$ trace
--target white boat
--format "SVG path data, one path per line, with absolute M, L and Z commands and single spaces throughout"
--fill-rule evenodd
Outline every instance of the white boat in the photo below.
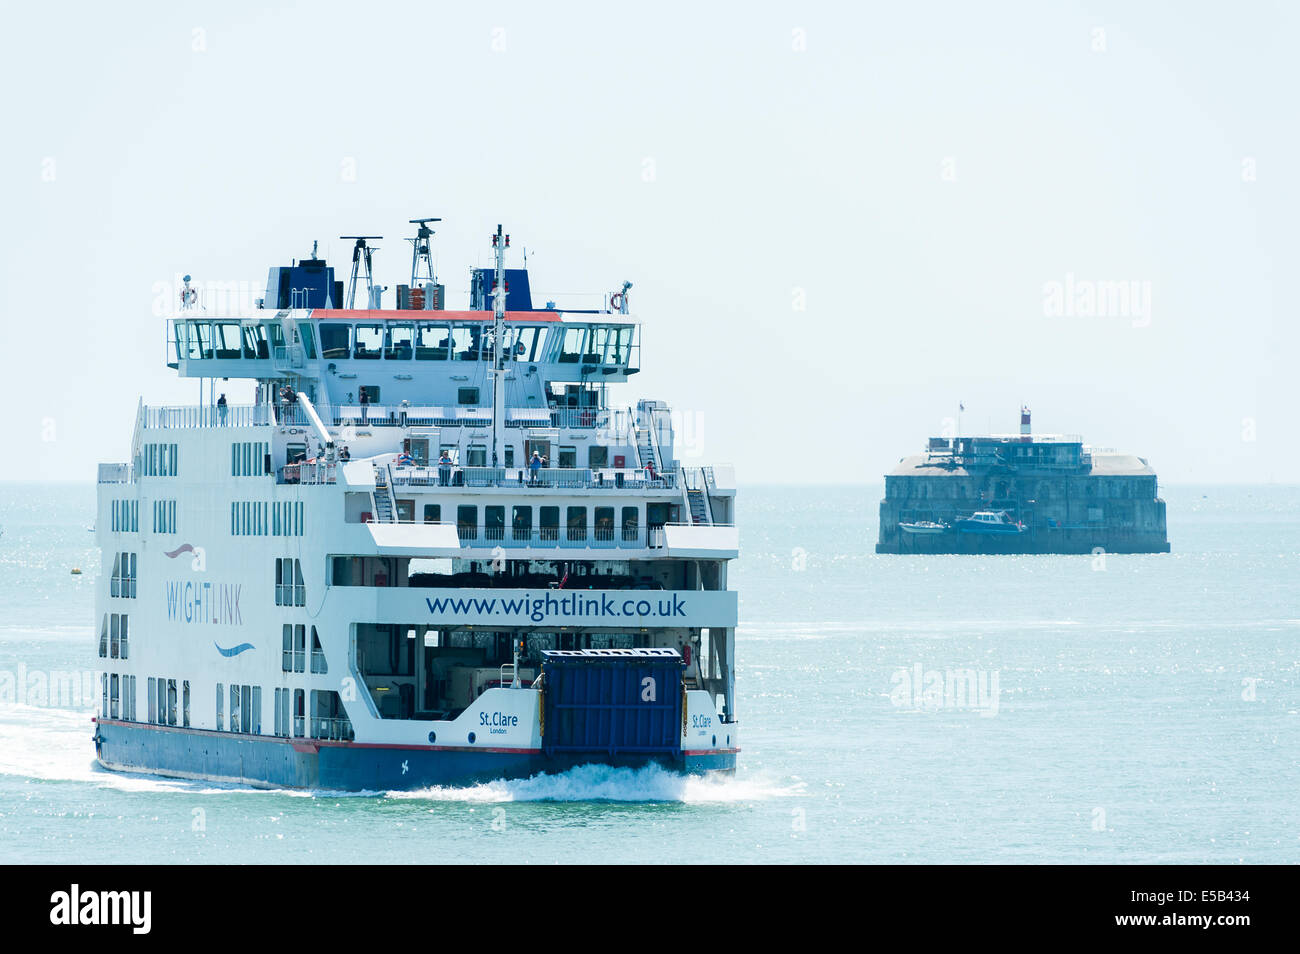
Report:
M 905 533 L 916 535 L 935 535 L 945 533 L 950 529 L 949 525 L 940 522 L 926 521 L 916 521 L 914 522 L 900 522 L 898 526 Z
M 604 311 L 578 312 L 532 307 L 526 270 L 505 268 L 508 235 L 493 235 L 495 267 L 473 270 L 470 309 L 446 311 L 429 250 L 432 219 L 422 219 L 415 237 L 410 282 L 399 287 L 397 309 L 382 309 L 367 238 L 357 239 L 348 289 L 316 255 L 270 273 L 266 294 L 253 308 L 217 307 L 187 278 L 165 332 L 169 367 L 202 383 L 197 407 L 139 406 L 128 461 L 99 465 L 97 540 L 102 552 L 95 620 L 102 696 L 94 737 L 98 761 L 109 769 L 279 787 L 383 790 L 526 776 L 592 762 L 624 766 L 656 763 L 689 773 L 734 771 L 739 747 L 734 691 L 737 596 L 727 585 L 728 563 L 738 556 L 733 469 L 688 467 L 677 461 L 670 407 L 654 400 L 618 408 L 610 395 L 640 369 L 640 324 L 627 313 L 627 283 Z M 254 400 L 237 405 L 225 394 L 242 378 Z
M 979 511 L 974 513 L 969 517 L 956 521 L 956 529 L 963 533 L 992 534 L 1017 534 L 1026 532 L 1027 528 L 1022 523 L 1012 520 L 1007 511 Z

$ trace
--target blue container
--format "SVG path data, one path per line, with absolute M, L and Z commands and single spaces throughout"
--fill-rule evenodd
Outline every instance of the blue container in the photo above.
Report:
M 666 755 L 679 757 L 683 715 L 682 678 L 685 663 L 674 649 L 611 649 L 607 650 L 543 651 L 544 718 L 542 743 L 545 754 L 568 753 Z

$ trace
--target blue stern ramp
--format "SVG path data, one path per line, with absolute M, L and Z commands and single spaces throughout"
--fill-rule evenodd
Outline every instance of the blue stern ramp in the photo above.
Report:
M 542 730 L 543 752 L 549 757 L 565 754 L 668 756 L 682 758 L 683 712 L 683 659 L 676 650 L 664 648 L 594 649 L 571 651 L 543 651 L 544 718 Z

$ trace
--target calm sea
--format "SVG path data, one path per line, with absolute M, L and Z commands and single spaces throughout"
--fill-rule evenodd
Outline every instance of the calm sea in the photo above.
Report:
M 879 486 L 828 488 L 750 488 L 741 497 L 742 557 L 731 573 L 741 597 L 737 687 L 743 749 L 736 778 L 719 782 L 595 768 L 517 782 L 383 795 L 266 792 L 108 773 L 93 767 L 90 710 L 0 703 L 0 859 L 9 862 L 706 862 L 1300 862 L 1300 585 L 1300 487 L 1178 487 L 1165 489 L 1173 554 L 1145 556 L 909 557 L 873 554 Z M 94 486 L 0 484 L 0 675 L 93 668 Z

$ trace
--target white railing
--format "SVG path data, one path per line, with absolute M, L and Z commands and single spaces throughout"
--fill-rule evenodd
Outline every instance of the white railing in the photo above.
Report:
M 602 489 L 671 490 L 677 486 L 677 475 L 673 473 L 658 474 L 648 479 L 643 471 L 638 469 L 543 468 L 534 473 L 527 468 L 462 467 L 455 465 L 435 466 L 397 467 L 390 472 L 393 485 L 419 487 L 506 487 L 568 489 Z
M 228 405 L 214 406 L 141 407 L 142 427 L 148 429 L 266 426 L 275 423 L 272 407 L 268 405 Z
M 134 467 L 128 463 L 99 463 L 98 468 L 98 477 L 97 482 L 101 484 L 111 484 L 134 483 Z

